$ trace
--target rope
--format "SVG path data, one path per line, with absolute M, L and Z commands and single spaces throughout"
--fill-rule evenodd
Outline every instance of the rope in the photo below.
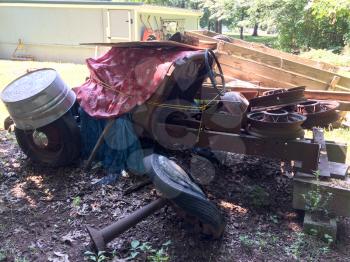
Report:
M 115 89 L 115 87 L 108 84 L 96 78 L 90 78 L 91 80 L 97 84 L 99 84 L 103 87 L 110 90 L 121 94 L 129 97 L 133 96 L 132 94 L 128 94 L 121 91 Z
M 208 101 L 209 102 L 204 105 L 200 106 L 192 106 L 180 105 L 170 104 L 160 103 L 150 102 L 146 102 L 147 104 L 152 105 L 159 107 L 174 109 L 182 110 L 186 111 L 191 110 L 199 110 L 201 113 L 206 110 L 211 103 L 215 101 L 219 101 L 221 100 L 216 100 L 220 94 L 217 94 L 214 98 Z M 96 78 L 91 78 L 91 80 L 105 88 L 110 90 L 121 94 L 130 97 L 133 95 L 125 93 L 115 89 L 116 88 Z M 200 133 L 202 129 L 203 125 L 203 114 L 201 114 L 200 123 L 198 131 L 196 138 L 196 142 L 200 141 L 199 140 Z

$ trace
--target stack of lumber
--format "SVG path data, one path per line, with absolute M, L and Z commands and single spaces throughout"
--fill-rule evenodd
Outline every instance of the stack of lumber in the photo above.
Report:
M 213 42 L 217 42 L 217 55 L 225 75 L 229 79 L 234 78 L 253 83 L 264 88 L 288 88 L 300 86 L 306 86 L 310 97 L 317 99 L 329 99 L 343 101 L 350 106 L 350 78 L 338 74 L 338 67 L 322 62 L 315 61 L 270 48 L 258 43 L 252 43 L 232 38 L 230 43 L 212 38 L 218 34 L 210 31 L 186 31 L 185 34 L 203 41 Z

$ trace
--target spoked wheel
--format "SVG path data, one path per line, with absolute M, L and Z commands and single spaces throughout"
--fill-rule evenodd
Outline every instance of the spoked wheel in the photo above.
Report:
M 78 158 L 80 151 L 80 133 L 79 128 L 73 117 L 69 111 L 64 116 L 53 122 L 43 127 L 33 130 L 22 130 L 15 127 L 15 133 L 18 144 L 26 155 L 34 161 L 40 163 L 55 167 L 67 165 Z
M 205 54 L 205 63 L 206 69 L 208 73 L 208 76 L 213 86 L 218 93 L 219 95 L 223 95 L 226 91 L 225 80 L 222 68 L 215 54 L 212 50 L 208 49 L 206 49 Z M 223 89 L 222 90 L 218 90 L 216 78 L 219 77 L 221 81 Z M 216 72 L 211 68 L 214 67 L 216 66 L 219 72 Z M 210 61 L 214 61 L 213 62 L 212 67 L 211 65 Z

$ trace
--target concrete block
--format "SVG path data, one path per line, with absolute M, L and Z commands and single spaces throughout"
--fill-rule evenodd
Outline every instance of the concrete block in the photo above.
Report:
M 337 216 L 345 216 L 350 217 L 350 180 L 348 177 L 346 180 L 332 179 L 325 181 L 321 181 L 317 182 L 317 179 L 302 177 L 297 175 L 293 179 L 293 208 L 303 210 L 305 210 L 305 200 L 303 194 L 307 195 L 310 190 L 315 190 L 318 182 L 320 189 L 320 193 L 324 196 L 329 193 L 332 193 L 332 197 L 329 201 L 329 211 L 334 213 Z
M 332 237 L 333 241 L 337 240 L 336 239 L 337 231 L 337 226 L 336 219 L 334 218 L 329 219 L 329 221 L 314 221 L 312 218 L 312 214 L 309 212 L 305 212 L 304 221 L 304 232 L 309 234 L 318 236 L 321 239 L 327 241 L 327 240 L 324 235 L 328 235 Z

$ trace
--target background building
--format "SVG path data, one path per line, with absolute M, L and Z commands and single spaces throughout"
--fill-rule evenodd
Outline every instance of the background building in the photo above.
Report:
M 175 31 L 192 30 L 198 29 L 201 13 L 196 11 L 184 9 L 145 5 L 141 3 L 113 2 L 95 1 L 91 2 L 79 1 L 0 1 L 0 59 L 32 59 L 46 61 L 83 62 L 88 57 L 97 56 L 104 52 L 105 48 L 90 46 L 82 46 L 81 43 L 102 43 L 140 40 L 155 37 L 165 39 Z

